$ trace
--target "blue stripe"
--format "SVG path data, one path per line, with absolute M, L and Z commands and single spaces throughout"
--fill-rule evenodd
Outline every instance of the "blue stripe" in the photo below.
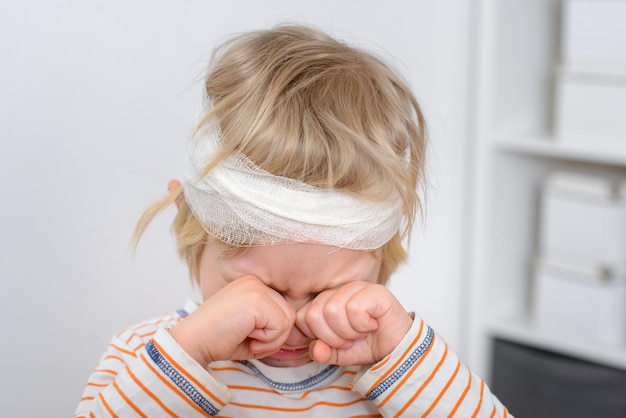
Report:
M 340 367 L 335 365 L 330 365 L 316 375 L 299 382 L 291 383 L 285 383 L 273 381 L 266 376 L 255 366 L 250 362 L 246 360 L 239 362 L 252 370 L 256 375 L 273 389 L 285 392 L 294 392 L 304 390 L 313 387 L 327 378 L 335 372 Z
M 183 309 L 179 309 L 175 312 L 182 318 L 184 318 L 188 316 L 189 315 L 187 311 Z
M 150 340 L 146 345 L 146 349 L 150 358 L 169 379 L 180 389 L 197 405 L 204 411 L 212 416 L 217 414 L 220 411 L 210 402 L 177 370 L 166 360 Z
M 374 400 L 388 389 L 404 375 L 422 356 L 431 344 L 434 338 L 434 330 L 429 326 L 427 326 L 427 334 L 424 340 L 394 372 L 384 380 L 380 384 L 367 394 L 367 398 L 370 400 Z

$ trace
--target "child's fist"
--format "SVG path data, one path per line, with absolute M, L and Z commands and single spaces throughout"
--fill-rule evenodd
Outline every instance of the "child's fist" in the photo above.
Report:
M 246 276 L 231 282 L 207 300 L 186 318 L 170 330 L 172 336 L 186 352 L 203 366 L 215 361 L 260 358 L 278 352 L 294 326 L 296 315 L 295 311 L 281 295 L 253 276 Z
M 381 285 L 362 281 L 354 281 L 335 289 L 324 291 L 297 312 L 296 324 L 303 333 L 314 340 L 310 347 L 311 356 L 316 362 L 344 365 L 362 365 L 376 363 L 391 353 L 411 327 L 412 319 L 388 289 Z

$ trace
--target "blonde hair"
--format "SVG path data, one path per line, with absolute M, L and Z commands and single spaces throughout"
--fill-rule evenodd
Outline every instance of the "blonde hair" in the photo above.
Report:
M 226 42 L 215 52 L 205 80 L 205 93 L 212 106 L 202 118 L 196 129 L 196 135 L 201 136 L 217 123 L 222 135 L 223 149 L 213 161 L 208 162 L 204 172 L 208 172 L 233 151 L 239 151 L 264 170 L 278 176 L 292 178 L 318 187 L 331 188 L 370 200 L 383 200 L 394 190 L 401 196 L 405 218 L 404 228 L 382 247 L 382 269 L 379 282 L 385 283 L 393 271 L 407 256 L 401 240 L 409 236 L 416 217 L 423 209 L 418 189 L 424 191 L 425 122 L 420 107 L 404 81 L 382 61 L 370 54 L 344 44 L 313 28 L 295 25 L 289 25 L 239 35 Z M 204 244 L 210 239 L 181 196 L 183 191 L 179 188 L 147 210 L 138 223 L 135 234 L 137 240 L 152 218 L 175 200 L 180 208 L 172 226 L 176 237 L 179 254 L 187 263 L 193 278 L 198 281 L 198 260 Z M 222 256 L 228 257 L 246 249 L 222 245 Z

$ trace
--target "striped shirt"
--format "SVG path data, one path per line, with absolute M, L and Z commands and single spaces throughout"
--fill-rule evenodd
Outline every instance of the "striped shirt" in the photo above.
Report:
M 189 303 L 186 308 L 124 330 L 115 336 L 90 378 L 75 413 L 75 417 L 168 417 L 199 417 L 212 416 L 249 417 L 394 417 L 398 416 L 423 417 L 506 417 L 510 415 L 481 379 L 464 366 L 441 338 L 422 319 L 416 318 L 410 331 L 390 355 L 373 366 L 342 367 L 311 362 L 300 367 L 286 368 L 271 367 L 258 361 L 221 361 L 203 367 L 190 357 L 173 339 L 167 330 L 183 319 L 195 306 Z

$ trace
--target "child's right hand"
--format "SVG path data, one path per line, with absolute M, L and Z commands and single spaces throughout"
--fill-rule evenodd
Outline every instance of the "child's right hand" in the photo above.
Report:
M 281 295 L 253 276 L 246 276 L 233 281 L 217 292 L 186 318 L 169 331 L 172 336 L 184 350 L 203 366 L 215 361 L 260 358 L 279 351 L 291 332 L 296 318 L 296 312 Z

